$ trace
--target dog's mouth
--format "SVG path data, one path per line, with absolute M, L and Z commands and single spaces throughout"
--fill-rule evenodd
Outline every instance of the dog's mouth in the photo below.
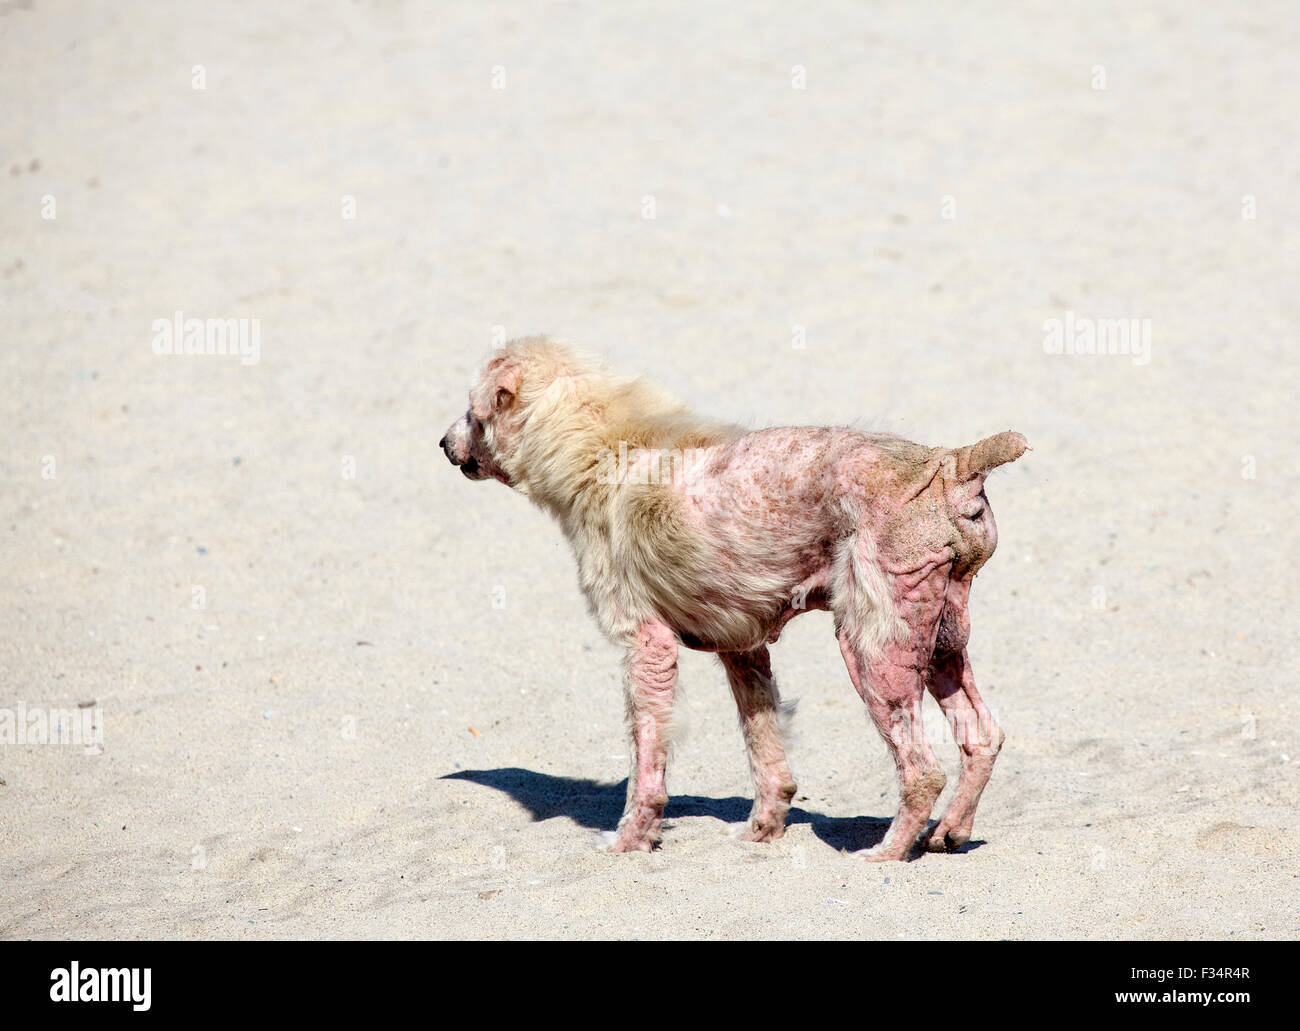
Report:
M 468 478 L 474 479 L 478 478 L 479 468 L 476 458 L 470 457 L 459 467 L 463 474 Z

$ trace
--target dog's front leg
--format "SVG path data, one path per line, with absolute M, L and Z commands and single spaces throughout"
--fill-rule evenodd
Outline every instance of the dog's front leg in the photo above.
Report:
M 784 835 L 786 817 L 797 788 L 789 769 L 782 740 L 784 716 L 793 708 L 783 709 L 771 668 L 768 648 L 762 646 L 749 652 L 719 653 L 719 658 L 726 672 L 738 709 L 755 787 L 755 801 L 742 840 L 761 842 L 776 840 Z
M 970 840 L 976 808 L 1005 738 L 1004 734 L 978 692 L 965 648 L 960 651 L 933 656 L 929 687 L 948 720 L 961 751 L 961 771 L 957 786 L 942 818 L 929 837 L 927 848 L 931 851 L 954 850 Z
M 627 802 L 615 839 L 608 849 L 613 852 L 651 851 L 658 838 L 663 811 L 667 801 L 665 774 L 673 699 L 677 676 L 677 640 L 665 624 L 649 619 L 639 627 L 629 647 L 625 685 L 627 719 L 632 740 L 632 766 L 629 778 Z

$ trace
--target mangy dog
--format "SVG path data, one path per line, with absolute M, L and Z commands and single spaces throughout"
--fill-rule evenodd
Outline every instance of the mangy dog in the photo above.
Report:
M 928 687 L 953 727 L 961 752 L 961 773 L 947 809 L 924 843 L 932 851 L 958 848 L 971 837 L 974 814 L 1004 737 L 977 691 L 966 651 L 970 581 L 996 548 L 996 527 L 983 487 L 989 471 L 1020 456 L 1028 446 L 1020 433 L 1004 432 L 964 448 L 929 448 L 890 435 L 816 426 L 749 431 L 703 420 L 643 381 L 611 377 L 591 358 L 541 336 L 511 341 L 492 356 L 469 396 L 469 408 L 439 443 L 470 480 L 494 478 L 525 494 L 558 520 L 576 555 L 582 588 L 604 633 L 626 648 L 626 712 L 633 745 L 627 802 L 611 851 L 650 850 L 655 845 L 666 801 L 665 768 L 679 645 L 718 653 L 737 703 L 757 793 L 744 837 L 758 842 L 780 837 L 795 789 L 782 744 L 782 711 L 767 649 L 789 619 L 809 609 L 830 609 L 850 678 L 892 754 L 901 780 L 901 805 L 882 842 L 857 854 L 869 860 L 902 860 L 922 833 L 946 779 L 923 733 L 920 702 Z

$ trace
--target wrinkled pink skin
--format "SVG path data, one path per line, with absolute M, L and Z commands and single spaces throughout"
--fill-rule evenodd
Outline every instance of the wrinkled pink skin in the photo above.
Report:
M 971 449 L 936 449 L 846 429 L 780 428 L 751 432 L 711 448 L 675 487 L 688 518 L 717 548 L 716 589 L 725 596 L 727 578 L 740 565 L 790 585 L 791 604 L 762 614 L 762 635 L 749 642 L 712 642 L 686 620 L 648 619 L 630 644 L 628 711 L 633 734 L 634 762 L 626 810 L 610 852 L 650 851 L 658 840 L 667 794 L 665 783 L 668 729 L 676 680 L 678 645 L 718 652 L 738 707 L 756 786 L 756 800 L 744 837 L 755 842 L 781 838 L 795 788 L 782 745 L 779 700 L 766 645 L 776 641 L 786 622 L 805 611 L 835 607 L 829 593 L 835 547 L 845 537 L 844 510 L 852 510 L 875 549 L 869 559 L 880 566 L 907 636 L 876 654 L 866 654 L 844 628 L 836 627 L 849 677 L 893 756 L 901 781 L 900 809 L 880 844 L 856 854 L 869 861 L 904 860 L 923 832 L 946 779 L 922 731 L 921 701 L 928 688 L 952 726 L 961 754 L 961 774 L 946 811 L 924 842 L 929 851 L 957 849 L 971 838 L 975 810 L 1004 737 L 977 691 L 965 649 L 969 633 L 968 597 L 971 580 L 996 546 L 996 529 L 982 487 L 990 466 L 971 468 Z M 472 412 L 452 426 L 445 441 L 449 459 L 463 467 L 473 458 L 471 478 L 508 479 L 475 436 Z M 994 464 L 1012 460 L 1027 447 L 1019 434 L 1004 434 L 1006 452 Z
M 794 789 L 777 732 L 765 715 L 773 707 L 763 688 L 771 680 L 765 644 L 774 642 L 787 620 L 811 608 L 826 608 L 830 564 L 837 528 L 836 501 L 851 498 L 877 545 L 877 560 L 892 582 L 893 603 L 910 630 L 908 638 L 873 659 L 858 653 L 846 633 L 840 633 L 841 651 L 851 679 L 894 758 L 903 785 L 900 810 L 880 845 L 858 854 L 871 861 L 904 859 L 925 826 L 946 779 L 922 732 L 921 700 L 927 686 L 949 719 L 962 755 L 961 775 L 946 811 L 926 842 L 929 850 L 956 849 L 969 840 L 979 798 L 1004 737 L 977 691 L 967 656 L 969 582 L 996 546 L 996 528 L 982 488 L 984 477 L 952 484 L 943 463 L 947 450 L 918 448 L 901 464 L 854 430 L 781 427 L 752 433 L 722 447 L 687 483 L 686 504 L 717 542 L 756 537 L 772 542 L 766 554 L 775 572 L 806 594 L 805 609 L 787 607 L 771 621 L 766 638 L 751 653 L 723 657 L 756 758 L 757 805 L 747 836 L 753 840 L 780 838 Z

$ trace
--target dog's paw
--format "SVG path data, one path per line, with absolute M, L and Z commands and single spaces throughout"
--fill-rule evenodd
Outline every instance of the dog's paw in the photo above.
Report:
M 739 841 L 765 843 L 774 842 L 785 835 L 785 826 L 771 821 L 751 821 L 744 823 L 732 824 L 727 826 L 727 833 Z
M 613 831 L 601 831 L 596 836 L 596 849 L 600 852 L 610 852 L 617 839 L 617 832 Z
M 926 851 L 934 852 L 957 851 L 970 840 L 970 832 L 957 829 L 946 830 L 941 826 L 934 831 L 925 844 Z
M 852 852 L 851 856 L 866 862 L 879 862 L 904 861 L 907 857 L 909 850 L 893 847 L 886 849 L 879 845 L 870 848 Z
M 600 834 L 598 840 L 598 850 L 603 852 L 616 854 L 634 852 L 650 852 L 654 850 L 655 840 L 647 836 L 637 836 L 624 833 L 607 831 Z

